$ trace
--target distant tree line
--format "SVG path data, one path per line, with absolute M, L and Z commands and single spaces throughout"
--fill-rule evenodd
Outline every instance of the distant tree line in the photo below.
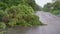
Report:
M 60 1 L 58 0 L 54 0 L 54 2 L 52 3 L 48 3 L 43 7 L 43 11 L 50 12 L 54 14 L 60 14 Z

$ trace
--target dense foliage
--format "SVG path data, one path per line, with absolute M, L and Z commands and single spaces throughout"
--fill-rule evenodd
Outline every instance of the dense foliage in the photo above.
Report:
M 43 24 L 39 21 L 39 17 L 34 14 L 34 13 L 38 8 L 38 4 L 37 6 L 34 0 L 0 0 L 0 34 L 3 34 L 3 30 L 7 27 L 22 26 L 30 26 L 37 25 L 41 25 Z
M 22 26 L 30 26 L 40 24 L 39 18 L 35 15 L 34 16 L 34 12 L 32 8 L 28 6 L 24 5 L 20 5 L 16 6 L 12 6 L 11 8 L 6 8 L 8 9 L 4 11 L 9 15 L 8 18 L 10 20 L 6 20 L 10 22 L 6 22 L 11 26 L 19 25 Z
M 25 2 L 22 0 L 0 0 L 0 9 L 4 9 L 4 10 L 8 7 L 10 7 L 14 5 L 23 4 Z
M 57 1 L 53 3 L 53 5 L 54 9 L 52 10 L 59 10 L 60 12 L 60 1 Z
M 34 14 L 34 10 L 36 10 L 36 6 L 38 5 L 36 5 L 34 0 L 28 0 L 30 1 L 26 0 L 0 0 L 0 28 L 4 29 L 6 26 L 11 26 L 11 27 L 20 25 L 18 26 L 30 26 L 37 25 L 41 25 L 43 24 L 39 21 L 39 17 Z
M 25 0 L 25 4 L 26 3 L 30 6 L 36 11 L 38 10 L 38 6 L 35 2 L 35 0 Z
M 56 0 L 52 3 L 48 3 L 44 6 L 43 11 L 52 12 L 50 13 L 56 14 L 60 14 L 60 1 L 58 0 Z
M 30 1 L 26 0 L 0 0 L 0 9 L 3 9 L 4 10 L 8 7 L 10 7 L 14 5 L 15 6 L 16 5 L 17 6 L 19 4 L 25 4 L 30 6 L 36 11 L 38 6 L 36 4 L 34 0 L 28 0 Z

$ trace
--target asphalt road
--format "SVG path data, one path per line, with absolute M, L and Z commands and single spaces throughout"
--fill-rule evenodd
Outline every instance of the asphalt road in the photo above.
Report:
M 44 26 L 39 26 L 35 28 L 33 28 L 30 30 L 29 30 L 27 34 L 60 34 L 60 17 L 58 17 L 54 15 L 53 15 L 50 13 L 46 12 L 42 12 L 38 11 L 36 14 L 38 17 L 39 15 L 40 20 L 44 23 L 48 25 Z
M 40 34 L 60 34 L 60 18 L 56 16 L 51 14 L 52 13 L 44 12 L 39 12 L 35 13 L 40 17 L 40 19 L 42 22 L 47 24 L 47 26 L 40 27 Z

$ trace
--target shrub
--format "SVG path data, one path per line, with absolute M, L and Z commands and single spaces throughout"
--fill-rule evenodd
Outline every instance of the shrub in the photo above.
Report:
M 34 11 L 31 7 L 24 5 L 20 5 L 16 6 L 12 6 L 11 8 L 7 8 L 5 11 L 9 16 L 9 20 L 8 25 L 10 26 L 14 26 L 18 25 L 23 26 L 29 26 L 41 24 L 40 20 L 39 22 L 39 17 L 35 15 L 34 16 Z
M 36 10 L 37 5 L 36 5 L 34 0 L 28 0 L 30 1 L 26 0 L 0 0 L 0 20 L 1 18 L 0 22 L 5 22 L 3 23 L 7 25 L 5 26 L 18 26 L 16 25 L 25 26 L 29 26 L 36 25 L 42 23 L 39 21 L 39 17 L 35 15 L 34 14 L 34 10 Z M 4 27 L 4 26 L 3 25 L 3 27 Z

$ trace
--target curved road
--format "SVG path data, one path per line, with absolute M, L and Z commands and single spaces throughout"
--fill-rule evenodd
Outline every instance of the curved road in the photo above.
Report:
M 55 17 L 57 16 L 50 14 L 52 13 L 44 12 L 39 12 L 39 11 L 35 14 L 40 17 L 40 20 L 44 23 L 48 25 L 46 26 L 40 26 L 36 28 L 31 28 L 33 29 L 29 30 L 27 34 L 60 34 L 60 17 Z

